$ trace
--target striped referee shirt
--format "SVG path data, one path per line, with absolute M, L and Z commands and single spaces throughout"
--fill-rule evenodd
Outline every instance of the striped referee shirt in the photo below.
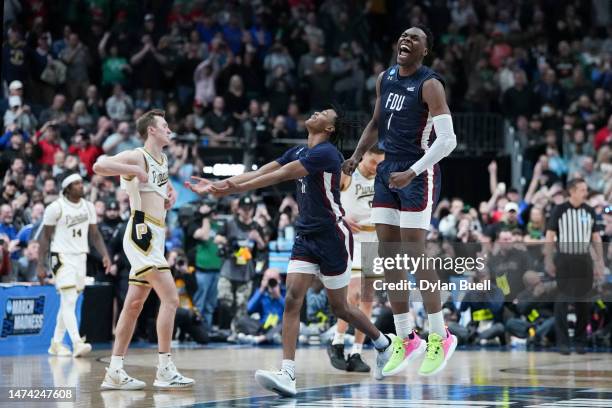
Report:
M 596 222 L 596 214 L 593 208 L 584 203 L 578 207 L 573 207 L 569 201 L 559 205 L 554 208 L 548 222 L 547 229 L 556 232 L 557 236 L 557 241 L 560 253 L 573 254 L 588 254 L 592 235 L 599 227 Z

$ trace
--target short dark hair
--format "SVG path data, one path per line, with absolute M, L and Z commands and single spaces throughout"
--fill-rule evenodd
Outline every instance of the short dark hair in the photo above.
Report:
M 417 24 L 415 27 L 420 29 L 425 33 L 427 42 L 427 47 L 430 53 L 433 49 L 434 43 L 434 36 L 431 30 L 426 26 L 422 24 Z
M 577 185 L 581 183 L 585 183 L 586 185 L 586 180 L 583 178 L 577 177 L 579 178 L 575 178 L 569 181 L 567 185 L 567 190 L 569 191 L 574 190 L 577 186 Z
M 149 111 L 148 111 L 141 116 L 136 120 L 136 127 L 139 134 L 145 141 L 148 136 L 148 126 L 155 126 L 155 117 L 160 117 L 165 118 L 165 111 L 158 109 L 154 109 Z

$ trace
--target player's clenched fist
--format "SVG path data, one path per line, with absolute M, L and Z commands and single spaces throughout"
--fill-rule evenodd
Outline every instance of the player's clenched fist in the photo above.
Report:
M 346 175 L 351 176 L 354 172 L 362 158 L 358 158 L 353 156 L 342 163 L 342 170 Z

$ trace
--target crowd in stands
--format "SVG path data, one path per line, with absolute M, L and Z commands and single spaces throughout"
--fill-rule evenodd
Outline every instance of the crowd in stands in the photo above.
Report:
M 488 243 L 493 242 L 543 242 L 550 209 L 566 200 L 565 182 L 577 177 L 585 178 L 589 188 L 588 204 L 595 209 L 603 240 L 608 243 L 612 234 L 612 6 L 607 1 L 491 1 L 477 0 L 369 1 L 305 0 L 128 2 L 116 0 L 21 1 L 7 0 L 4 4 L 2 76 L 3 97 L 0 103 L 4 131 L 0 139 L 0 174 L 3 189 L 0 198 L 0 276 L 3 282 L 36 282 L 37 244 L 34 238 L 46 206 L 59 196 L 59 178 L 70 172 L 78 172 L 86 179 L 86 198 L 93 201 L 114 262 L 111 274 L 105 276 L 98 254 L 91 252 L 87 271 L 95 280 L 113 283 L 119 308 L 125 296 L 129 267 L 120 247 L 130 203 L 116 180 L 93 175 L 93 163 L 103 154 L 111 155 L 143 145 L 134 128 L 134 120 L 150 108 L 163 108 L 176 137 L 167 150 L 173 185 L 179 189 L 179 205 L 169 214 L 167 248 L 181 296 L 180 336 L 205 343 L 215 325 L 234 341 L 277 342 L 284 292 L 281 275 L 270 266 L 269 249 L 291 245 L 297 205 L 290 194 L 272 201 L 256 196 L 218 201 L 193 197 L 179 186 L 206 165 L 206 147 L 238 146 L 255 152 L 256 165 L 270 159 L 265 148 L 276 140 L 303 139 L 305 116 L 334 102 L 349 110 L 371 112 L 374 101 L 377 75 L 394 62 L 397 36 L 410 25 L 425 24 L 433 30 L 435 46 L 425 62 L 442 75 L 452 112 L 484 112 L 502 114 L 522 147 L 521 173 L 528 183 L 523 192 L 498 181 L 495 160 L 489 166 L 491 199 L 483 203 L 466 203 L 459 197 L 442 199 L 436 210 L 429 239 L 433 242 Z M 540 336 L 551 316 L 543 309 L 532 322 L 527 311 L 504 306 L 517 300 L 501 296 L 483 320 L 492 324 L 454 327 L 466 344 L 520 332 L 546 345 L 546 336 Z M 304 320 L 304 338 L 324 332 L 333 323 L 321 288 L 311 288 Z M 593 302 L 593 329 L 609 345 L 612 304 Z M 547 285 L 545 270 L 520 270 L 523 287 Z M 465 306 L 447 304 L 448 326 L 458 325 Z M 385 320 L 383 300 L 378 319 Z

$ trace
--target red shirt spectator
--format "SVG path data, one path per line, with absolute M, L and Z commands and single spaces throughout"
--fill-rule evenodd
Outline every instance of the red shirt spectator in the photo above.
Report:
M 609 142 L 612 142 L 612 114 L 608 120 L 607 126 L 602 128 L 596 134 L 594 140 L 595 149 L 598 150 L 603 145 Z
M 68 148 L 68 153 L 77 155 L 86 168 L 87 172 L 89 176 L 93 175 L 93 165 L 98 157 L 103 154 L 102 148 L 91 144 L 90 137 L 85 131 L 79 130 L 74 138 L 73 144 Z
M 41 130 L 42 136 L 38 143 L 40 148 L 42 152 L 39 162 L 40 164 L 45 165 L 53 166 L 55 162 L 54 157 L 56 152 L 62 150 L 61 146 L 58 140 L 58 132 L 57 128 L 53 125 L 49 125 Z

